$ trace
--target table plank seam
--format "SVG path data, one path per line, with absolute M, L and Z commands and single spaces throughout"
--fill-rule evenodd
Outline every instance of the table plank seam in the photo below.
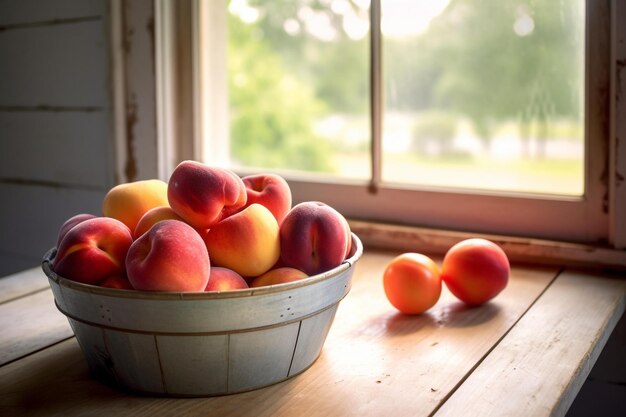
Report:
M 50 286 L 46 286 L 41 288 L 17 295 L 14 297 L 4 300 L 0 301 L 0 305 L 1 305 L 15 301 L 44 291 L 49 290 L 50 290 Z
M 458 382 L 441 400 L 427 417 L 432 417 L 436 415 L 439 410 L 454 394 L 465 382 L 468 378 L 483 362 L 511 331 L 519 322 L 533 307 L 537 302 L 554 283 L 561 274 L 565 271 L 565 267 L 561 267 L 555 274 L 550 281 L 524 311 L 501 336 L 468 371 Z
M 68 341 L 76 336 L 72 335 L 61 339 L 52 343 L 41 347 L 37 349 L 3 363 L 0 364 L 0 368 L 7 366 L 24 359 L 32 355 L 39 353 L 55 346 L 59 344 Z

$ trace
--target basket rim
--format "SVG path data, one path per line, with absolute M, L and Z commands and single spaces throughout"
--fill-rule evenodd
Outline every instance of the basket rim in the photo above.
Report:
M 201 300 L 248 297 L 292 290 L 311 285 L 334 278 L 354 266 L 363 254 L 363 244 L 356 234 L 352 232 L 352 254 L 338 266 L 322 273 L 310 276 L 301 280 L 254 288 L 209 292 L 183 292 L 161 291 L 146 291 L 108 288 L 79 282 L 60 276 L 52 270 L 51 263 L 56 253 L 56 247 L 49 249 L 44 255 L 42 262 L 42 270 L 48 278 L 61 286 L 74 290 L 88 293 L 114 297 L 151 300 Z

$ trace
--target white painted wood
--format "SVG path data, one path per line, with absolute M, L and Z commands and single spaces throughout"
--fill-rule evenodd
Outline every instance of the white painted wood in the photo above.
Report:
M 197 18 L 193 13 L 193 0 L 168 1 L 170 0 L 156 1 L 158 31 L 156 39 L 157 74 L 157 110 L 159 119 L 158 133 L 160 176 L 168 178 L 175 166 L 182 160 L 193 159 L 195 155 L 195 146 L 196 126 L 198 117 L 196 103 L 198 87 L 195 79 L 194 44 Z
M 155 55 L 157 125 L 158 166 L 159 172 L 159 178 L 164 179 L 169 178 L 174 168 L 178 162 L 175 149 L 179 140 L 186 140 L 181 138 L 174 139 L 176 120 L 174 116 L 174 109 L 176 105 L 173 97 L 175 93 L 174 84 L 172 80 L 176 61 L 173 56 L 172 40 L 173 24 L 174 17 L 172 12 L 175 6 L 170 0 L 156 0 L 155 5 Z
M 102 382 L 114 385 L 118 384 L 113 363 L 104 338 L 104 329 L 89 326 L 74 320 L 68 319 L 74 334 L 81 334 L 80 339 L 76 338 L 74 340 L 78 342 L 81 350 L 82 362 L 86 362 L 92 376 L 98 379 Z
M 606 198 L 609 191 L 609 185 L 606 179 L 608 164 L 610 133 L 607 129 L 610 123 L 610 109 L 607 94 L 610 89 L 610 22 L 611 18 L 610 1 L 586 2 L 585 11 L 586 16 L 585 41 L 585 101 L 584 105 L 585 117 L 585 199 L 581 202 L 587 212 L 583 223 L 572 225 L 579 233 L 586 233 L 583 242 L 606 242 L 610 235 L 610 220 L 607 208 L 608 202 Z M 547 219 L 539 215 L 532 220 L 546 228 L 551 221 L 559 222 L 559 218 Z M 548 238 L 567 241 L 572 239 L 557 236 Z
M 127 182 L 142 179 L 158 178 L 157 126 L 156 111 L 154 36 L 155 27 L 154 14 L 154 2 L 150 0 L 135 0 L 115 2 L 111 19 L 113 33 L 111 37 L 112 44 L 114 90 L 118 95 L 122 95 L 122 101 L 115 97 L 115 131 L 119 133 L 116 142 L 116 174 L 118 182 Z M 122 56 L 118 53 L 121 47 Z
M 82 107 L 103 109 L 108 103 L 108 70 L 105 32 L 103 20 L 90 20 L 58 25 L 29 27 L 0 32 L 0 54 L 2 61 L 0 68 L 0 107 L 36 107 L 71 108 Z
M 3 275 L 39 263 L 42 251 L 53 245 L 58 228 L 65 219 L 78 212 L 99 212 L 105 189 L 114 183 L 109 110 L 110 103 L 109 76 L 108 4 L 107 0 L 59 0 L 54 2 L 35 0 L 1 0 L 0 8 L 0 122 L 0 191 L 5 196 L 0 213 L 0 270 Z
M 306 369 L 316 360 L 320 353 L 329 331 L 333 322 L 338 305 L 337 305 L 325 310 L 314 316 L 306 319 L 301 322 L 301 326 L 291 366 L 290 365 L 289 376 L 296 375 Z
M 126 182 L 125 166 L 128 152 L 126 148 L 127 137 L 126 108 L 126 87 L 125 72 L 124 24 L 122 0 L 111 0 L 108 17 L 109 45 L 109 52 L 111 75 L 110 116 L 111 132 L 111 152 L 114 157 L 109 168 L 116 183 Z
M 589 375 L 588 380 L 592 379 L 596 381 L 600 381 L 609 383 L 618 384 L 626 388 L 626 362 L 623 358 L 623 355 L 626 350 L 626 314 L 623 314 L 621 319 L 616 325 L 600 356 L 594 366 Z
M 109 289 L 86 285 L 63 279 L 60 281 L 65 307 L 64 314 L 98 326 L 106 326 L 118 329 L 149 333 L 221 333 L 279 325 L 304 318 L 339 302 L 349 290 L 353 267 L 322 281 L 309 279 L 310 285 L 290 286 L 288 290 L 280 290 L 256 294 L 253 290 L 233 291 L 232 297 L 225 293 L 218 297 L 210 293 L 186 294 L 172 293 L 168 294 L 133 291 L 113 291 Z M 55 280 L 56 275 L 51 274 Z
M 228 388 L 229 392 L 235 392 L 252 389 L 283 380 L 287 378 L 300 325 L 299 321 L 288 325 L 259 331 L 231 334 L 229 344 L 229 367 Z
M 217 293 L 188 293 L 117 290 L 87 285 L 60 277 L 53 272 L 48 261 L 44 263 L 43 270 L 52 281 L 60 285 L 64 302 L 62 307 L 65 314 L 91 324 L 131 331 L 150 333 L 218 333 L 246 330 L 278 325 L 303 319 L 338 303 L 349 292 L 355 267 L 363 252 L 361 241 L 353 234 L 353 251 L 351 257 L 338 266 L 324 273 L 293 282 L 263 287 Z
M 611 193 L 610 199 L 611 221 L 611 233 L 610 238 L 615 247 L 621 249 L 626 249 L 626 120 L 626 5 L 624 1 L 613 0 L 612 5 L 612 47 L 611 110 L 611 153 L 609 182 Z
M 154 293 L 139 291 L 118 291 L 82 284 L 64 279 L 59 281 L 64 302 L 63 313 L 94 325 L 111 327 L 116 329 L 150 333 L 219 333 L 279 325 L 304 318 L 339 302 L 349 290 L 353 269 L 348 269 L 327 279 L 319 280 L 309 279 L 306 284 L 289 286 L 287 290 L 279 290 L 257 294 L 252 290 L 232 291 L 233 295 L 204 293 L 191 294 L 177 293 Z M 59 277 L 47 270 L 53 280 L 57 281 Z
M 436 417 L 451 416 L 564 416 L 578 392 L 624 309 L 626 302 L 626 281 L 614 277 L 567 271 L 562 273 L 514 327 L 445 403 L 437 413 Z
M 123 389 L 160 394 L 167 394 L 167 389 L 161 373 L 161 364 L 156 342 L 154 336 L 119 332 L 87 325 L 78 321 L 70 319 L 71 326 L 75 334 L 81 335 L 77 339 L 84 357 L 93 376 L 104 382 Z M 169 366 L 175 366 L 174 362 Z M 185 361 L 183 357 L 183 367 Z
M 493 241 L 503 249 L 510 261 L 545 265 L 589 267 L 594 268 L 609 268 L 619 270 L 626 270 L 626 251 L 615 249 L 606 245 L 596 245 L 497 235 L 483 234 L 395 225 L 351 220 L 349 222 L 352 231 L 357 234 L 368 247 L 420 252 L 442 256 L 455 244 L 464 239 L 480 237 Z
M 230 158 L 228 89 L 227 54 L 227 42 L 223 41 L 227 38 L 227 8 L 220 2 L 213 2 L 199 1 L 198 8 L 199 29 L 197 43 L 203 46 L 197 48 L 199 68 L 198 79 L 200 95 L 199 99 L 200 119 L 198 154 L 204 162 L 221 166 L 227 166 L 231 163 Z
M 318 356 L 332 322 L 337 305 L 350 290 L 355 265 L 362 254 L 362 245 L 354 234 L 352 255 L 341 265 L 325 273 L 294 282 L 258 288 L 217 293 L 165 293 L 110 289 L 82 284 L 59 277 L 53 272 L 48 261 L 42 263 L 43 270 L 49 279 L 59 310 L 68 317 L 93 372 L 109 381 L 113 380 L 122 388 L 142 392 L 189 396 L 214 395 L 244 391 L 279 382 L 307 368 Z M 289 373 L 296 355 L 294 372 Z M 51 250 L 46 259 L 53 255 Z
M 104 329 L 104 342 L 112 363 L 111 368 L 120 386 L 135 391 L 154 393 L 167 393 L 167 387 L 162 379 L 161 368 L 155 339 L 153 335 L 134 334 Z
M 191 396 L 213 395 L 228 392 L 228 335 L 217 335 L 215 336 L 156 336 L 157 344 L 164 378 L 168 394 Z
M 287 176 L 293 195 L 294 203 L 313 199 L 323 201 L 332 206 L 348 218 L 365 221 L 373 221 L 476 233 L 504 234 L 514 236 L 587 242 L 587 228 L 580 226 L 586 223 L 587 211 L 584 204 L 576 199 L 547 199 L 536 196 L 518 195 L 498 195 L 491 193 L 453 192 L 441 189 L 408 190 L 402 187 L 385 186 L 380 188 L 376 194 L 368 193 L 366 181 L 341 184 L 321 178 L 292 178 Z
M 100 16 L 104 14 L 108 3 L 104 0 L 56 0 L 52 1 L 40 0 L 2 0 L 0 3 L 0 26 L 40 23 L 51 22 L 67 19 L 77 19 L 96 16 Z
M 2 335 L 0 342 L 0 365 L 9 362 L 72 336 L 72 332 L 66 318 L 56 311 L 51 290 L 44 290 L 26 297 L 0 304 L 0 327 Z
M 63 222 L 73 215 L 82 212 L 97 214 L 101 213 L 101 204 L 106 190 L 62 188 L 25 184 L 0 182 L 0 195 L 6 196 L 0 206 L 0 251 L 38 259 L 37 265 L 46 251 L 56 244 L 58 231 Z
M 111 164 L 109 118 L 105 111 L 60 111 L 54 112 L 32 111 L 0 111 L 0 130 L 2 137 L 0 144 L 0 179 L 41 182 L 66 185 L 107 188 L 113 184 L 113 178 L 109 168 Z
M 55 303 L 57 307 L 61 311 L 67 311 L 67 307 L 64 295 L 61 286 L 54 280 L 48 279 L 50 287 L 54 296 Z M 70 320 L 71 322 L 74 320 Z

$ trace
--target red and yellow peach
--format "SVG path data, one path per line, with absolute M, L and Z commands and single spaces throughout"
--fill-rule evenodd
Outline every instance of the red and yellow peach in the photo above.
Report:
M 236 272 L 228 268 L 213 266 L 211 268 L 209 279 L 205 291 L 209 292 L 214 291 L 224 291 L 248 288 L 248 284 L 242 276 Z
M 58 247 L 63 238 L 68 231 L 76 225 L 86 220 L 97 217 L 96 215 L 86 213 L 82 213 L 73 216 L 66 220 L 62 225 L 59 230 L 57 238 L 57 242 L 56 247 Z
M 351 246 L 351 235 L 349 226 L 345 218 L 333 208 L 323 202 L 303 202 L 293 207 L 288 213 L 280 227 L 281 258 L 283 265 L 299 269 L 311 276 L 331 269 L 341 264 L 349 253 Z
M 496 244 L 488 240 L 480 238 L 474 238 L 462 241 L 451 247 L 447 252 L 444 258 L 441 270 L 441 278 L 448 288 L 457 298 L 470 305 L 480 305 L 495 297 L 505 288 L 508 282 L 510 271 L 510 264 L 504 251 Z
M 107 288 L 122 289 L 130 290 L 134 289 L 126 277 L 121 275 L 114 275 L 107 278 L 100 283 L 99 286 Z
M 240 209 L 238 211 L 252 204 L 257 203 L 262 205 L 269 209 L 276 219 L 280 226 L 284 218 L 291 208 L 292 202 L 292 197 L 291 190 L 286 180 L 277 174 L 269 173 L 263 174 L 244 176 L 242 180 L 246 188 L 247 198 L 246 205 Z M 225 215 L 233 214 L 232 212 Z
M 167 183 L 157 179 L 151 179 L 127 183 L 119 184 L 108 191 L 104 198 L 102 206 L 102 212 L 104 216 L 117 219 L 124 223 L 132 233 L 135 229 L 137 224 L 143 215 L 149 210 L 155 207 L 168 206 L 167 193 Z
M 251 282 L 250 287 L 258 287 L 278 284 L 296 281 L 309 277 L 306 273 L 297 269 L 288 267 L 282 267 L 278 268 L 272 269 L 257 277 Z
M 383 274 L 383 286 L 387 300 L 401 312 L 407 314 L 419 314 L 429 309 L 436 304 L 440 296 L 442 287 L 439 267 L 432 259 L 424 255 L 416 253 L 403 253 L 390 261 L 387 265 Z
M 209 229 L 204 238 L 211 258 L 215 265 L 226 267 L 235 271 L 244 277 L 251 277 L 260 275 L 270 269 L 277 261 L 280 255 L 279 227 L 277 221 L 269 210 L 263 206 L 255 203 L 241 211 L 224 219 Z
M 109 276 L 123 273 L 125 259 L 132 242 L 132 236 L 127 226 L 118 220 L 106 217 L 97 217 L 82 221 L 70 229 L 63 237 L 58 247 L 51 268 L 60 276 L 80 282 L 90 284 L 97 284 Z
M 133 242 L 128 251 L 126 259 L 126 271 L 131 284 L 136 290 L 185 292 L 192 291 L 204 291 L 208 282 L 210 271 L 210 260 L 204 242 L 196 230 L 184 222 L 176 220 L 164 220 L 157 223 L 147 232 Z
M 142 216 L 133 232 L 133 238 L 137 239 L 150 229 L 152 226 L 160 221 L 169 219 L 183 221 L 181 217 L 176 214 L 169 206 L 163 206 L 161 207 L 156 207 L 148 211 Z
M 195 161 L 183 161 L 175 169 L 169 179 L 167 194 L 169 204 L 174 211 L 189 224 L 200 231 L 210 228 L 224 217 L 224 211 L 233 212 L 245 205 L 247 198 L 245 185 L 239 176 L 230 170 L 214 167 Z

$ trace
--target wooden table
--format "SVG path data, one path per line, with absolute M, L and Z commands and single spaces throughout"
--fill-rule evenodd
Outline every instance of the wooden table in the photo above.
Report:
M 494 300 L 478 308 L 467 308 L 445 290 L 435 307 L 421 316 L 406 316 L 398 313 L 389 305 L 382 290 L 381 277 L 386 263 L 396 254 L 367 251 L 356 267 L 351 291 L 341 304 L 321 355 L 312 367 L 302 374 L 279 384 L 246 393 L 219 397 L 186 399 L 133 396 L 101 383 L 91 376 L 66 319 L 56 308 L 45 275 L 38 267 L 0 280 L 0 416 L 70 416 L 74 415 L 133 416 L 209 415 L 230 416 L 462 416 L 516 415 L 525 416 L 564 415 L 584 381 L 624 309 L 626 298 L 626 281 L 618 276 L 565 269 L 514 266 L 508 287 Z

